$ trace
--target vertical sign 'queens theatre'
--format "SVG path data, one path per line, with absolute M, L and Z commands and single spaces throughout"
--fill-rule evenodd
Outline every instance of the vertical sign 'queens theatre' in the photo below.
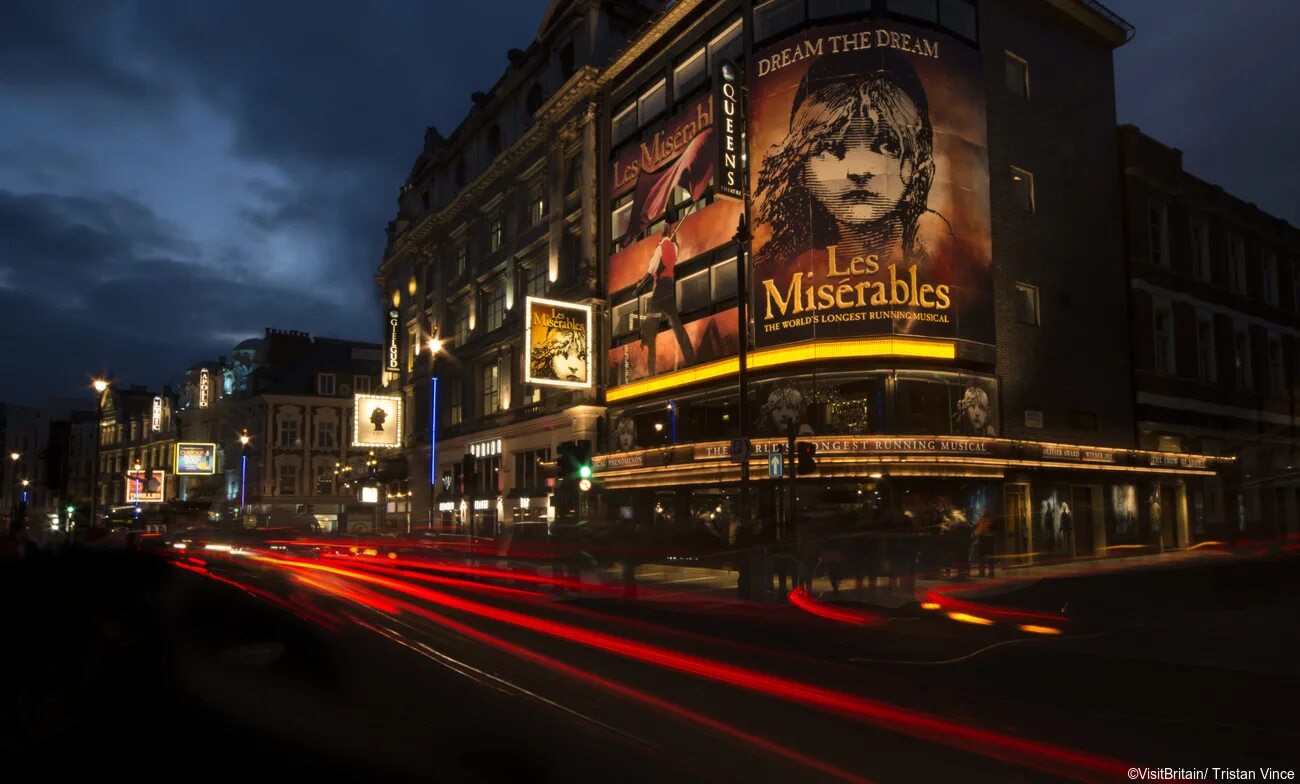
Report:
M 993 343 L 991 240 L 985 112 L 980 55 L 974 48 L 939 33 L 899 23 L 870 21 L 810 29 L 757 50 L 750 65 L 750 171 L 753 200 L 753 303 L 757 345 L 764 347 L 804 340 L 900 334 Z

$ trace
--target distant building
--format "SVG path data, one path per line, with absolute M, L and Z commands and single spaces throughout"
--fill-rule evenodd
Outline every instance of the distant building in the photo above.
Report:
M 213 474 L 179 477 L 176 498 L 186 503 L 205 505 L 216 520 L 239 520 L 242 486 L 245 525 L 313 524 L 322 530 L 370 530 L 382 515 L 374 505 L 360 502 L 358 480 L 366 473 L 369 450 L 352 445 L 352 413 L 355 393 L 367 393 L 379 386 L 380 345 L 372 343 L 315 337 L 301 331 L 267 329 L 264 337 L 241 342 L 228 358 L 197 363 L 188 370 L 179 396 L 177 441 L 184 444 L 214 444 Z M 250 444 L 243 448 L 239 437 L 246 433 Z
M 1300 422 L 1296 408 L 1300 365 L 1300 230 L 1184 170 L 1181 153 L 1126 125 L 1118 129 L 1125 190 L 1127 256 L 1130 284 L 1133 365 L 1139 446 L 1176 453 L 1197 452 L 1238 457 L 1234 471 L 1213 481 L 1197 482 L 1186 502 L 1194 535 L 1203 536 L 1216 525 L 1267 535 L 1300 531 Z
M 176 439 L 175 396 L 169 387 L 153 391 L 142 385 L 126 385 L 112 384 L 99 396 L 100 461 L 97 490 L 98 494 L 97 514 L 122 522 L 137 521 L 147 512 L 151 513 L 178 497 L 172 462 Z

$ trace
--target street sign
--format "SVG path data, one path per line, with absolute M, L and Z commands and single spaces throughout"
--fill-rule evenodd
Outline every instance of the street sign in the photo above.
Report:
M 729 458 L 731 462 L 739 463 L 748 461 L 752 453 L 752 444 L 748 439 L 742 438 L 733 438 L 730 443 Z
M 781 478 L 783 475 L 783 455 L 780 453 L 769 454 L 768 461 L 769 478 Z

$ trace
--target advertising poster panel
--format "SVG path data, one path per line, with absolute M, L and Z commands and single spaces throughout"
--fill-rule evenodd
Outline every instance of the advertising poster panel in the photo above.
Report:
M 525 375 L 525 383 L 556 387 L 587 388 L 592 386 L 591 367 L 591 308 L 586 305 L 530 297 L 526 299 L 526 343 L 528 354 Z
M 892 21 L 863 21 L 806 30 L 758 49 L 749 65 L 749 154 L 753 234 L 752 294 L 756 345 L 760 348 L 813 339 L 841 339 L 885 335 L 924 336 L 993 344 L 989 182 L 982 67 L 978 50 L 944 34 Z
M 398 447 L 402 445 L 402 398 L 398 396 L 388 396 L 365 394 L 355 394 L 353 416 L 354 422 L 353 445 L 361 447 Z
M 181 442 L 176 444 L 176 449 L 174 465 L 176 475 L 183 476 L 210 475 L 215 474 L 216 452 L 216 445 L 212 443 L 193 443 Z

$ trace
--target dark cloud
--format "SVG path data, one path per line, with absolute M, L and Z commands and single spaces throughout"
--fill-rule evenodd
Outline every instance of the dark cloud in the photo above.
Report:
M 195 360 L 229 351 L 228 335 L 260 333 L 264 326 L 289 326 L 333 334 L 328 316 L 334 308 L 312 292 L 295 288 L 240 284 L 258 277 L 237 252 L 225 258 L 233 267 L 213 268 L 198 261 L 200 248 L 139 203 L 115 193 L 96 198 L 0 193 L 0 236 L 7 238 L 0 255 L 0 333 L 10 337 L 0 367 L 0 399 L 37 404 L 47 395 L 77 394 L 89 373 L 109 368 L 122 380 L 154 384 L 175 378 Z

